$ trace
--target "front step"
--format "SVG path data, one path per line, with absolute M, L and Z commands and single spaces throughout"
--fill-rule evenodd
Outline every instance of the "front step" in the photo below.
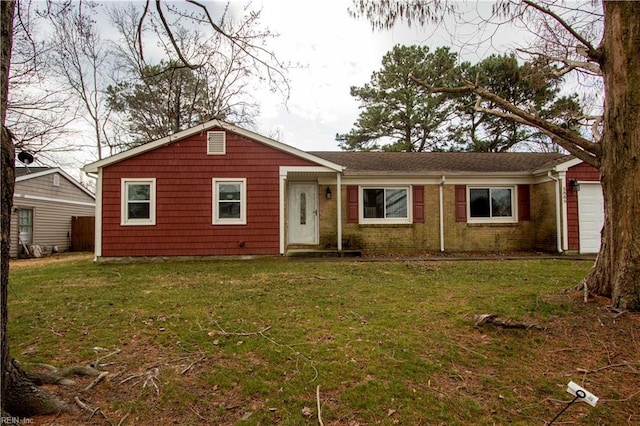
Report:
M 322 258 L 345 257 L 362 257 L 362 251 L 358 250 L 342 250 L 342 251 L 327 249 L 289 249 L 286 253 L 286 257 L 307 258 Z

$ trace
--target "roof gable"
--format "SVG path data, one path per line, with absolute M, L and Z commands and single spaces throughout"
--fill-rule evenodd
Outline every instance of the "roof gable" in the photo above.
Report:
M 104 159 L 86 165 L 83 169 L 85 172 L 96 173 L 99 169 L 124 160 L 181 140 L 186 138 L 218 128 L 240 135 L 278 150 L 282 151 L 331 169 L 337 171 L 343 171 L 340 165 L 285 144 L 266 137 L 252 131 L 225 122 L 220 120 L 212 120 L 208 122 L 152 142 L 147 143 Z
M 58 174 L 71 183 L 76 187 L 94 199 L 95 199 L 95 194 L 81 184 L 75 179 L 60 168 L 40 167 L 16 167 L 16 182 L 22 182 L 53 174 Z

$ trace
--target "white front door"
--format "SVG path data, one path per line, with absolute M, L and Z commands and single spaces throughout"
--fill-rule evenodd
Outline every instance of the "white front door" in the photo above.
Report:
M 314 183 L 290 183 L 288 189 L 288 244 L 318 244 L 318 238 L 317 185 Z
M 580 249 L 580 253 L 596 253 L 599 251 L 601 242 L 601 232 L 604 221 L 604 208 L 602 188 L 598 182 L 593 184 L 581 182 L 578 194 L 579 241 Z

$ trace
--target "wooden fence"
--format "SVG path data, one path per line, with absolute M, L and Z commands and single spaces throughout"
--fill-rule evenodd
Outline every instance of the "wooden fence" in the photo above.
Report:
M 91 216 L 79 217 L 73 216 L 71 224 L 71 244 L 70 251 L 93 251 L 95 244 L 95 217 Z

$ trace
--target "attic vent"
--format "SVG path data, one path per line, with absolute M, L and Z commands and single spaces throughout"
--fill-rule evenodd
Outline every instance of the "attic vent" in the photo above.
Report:
M 223 131 L 208 131 L 207 134 L 207 154 L 212 155 L 224 155 L 226 150 L 226 133 Z
M 53 177 L 53 186 L 57 186 L 56 187 L 60 186 L 60 176 L 58 174 L 54 174 Z

